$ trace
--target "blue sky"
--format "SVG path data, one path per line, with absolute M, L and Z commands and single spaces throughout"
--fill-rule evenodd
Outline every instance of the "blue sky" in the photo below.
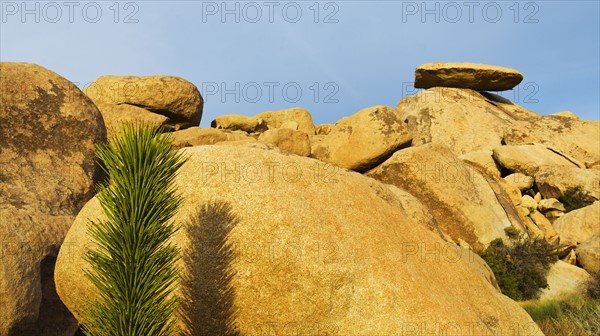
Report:
M 310 110 L 316 123 L 332 123 L 365 107 L 376 105 L 395 106 L 402 97 L 413 93 L 414 70 L 419 64 L 436 61 L 484 63 L 512 67 L 521 71 L 526 78 L 519 87 L 502 95 L 540 114 L 570 110 L 585 119 L 600 119 L 600 1 L 356 1 L 270 1 L 264 2 L 224 1 L 161 1 L 27 2 L 2 0 L 0 16 L 0 60 L 37 63 L 58 73 L 82 87 L 102 75 L 172 75 L 184 77 L 198 86 L 206 101 L 201 126 L 208 126 L 216 116 L 224 114 L 253 115 L 262 111 L 299 106 Z

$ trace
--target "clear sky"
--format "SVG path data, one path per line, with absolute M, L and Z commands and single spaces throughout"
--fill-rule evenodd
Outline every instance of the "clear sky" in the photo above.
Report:
M 101 75 L 173 75 L 183 77 L 197 85 L 206 100 L 201 126 L 208 126 L 216 116 L 224 114 L 253 115 L 262 111 L 299 106 L 310 110 L 316 123 L 332 123 L 365 107 L 376 105 L 395 106 L 402 97 L 413 93 L 414 70 L 419 64 L 436 61 L 485 63 L 510 67 L 520 70 L 526 78 L 517 88 L 502 95 L 540 114 L 547 114 L 568 110 L 586 119 L 600 119 L 600 1 L 313 1 L 134 1 L 54 2 L 2 0 L 0 10 L 0 60 L 37 63 L 56 72 L 83 87 Z

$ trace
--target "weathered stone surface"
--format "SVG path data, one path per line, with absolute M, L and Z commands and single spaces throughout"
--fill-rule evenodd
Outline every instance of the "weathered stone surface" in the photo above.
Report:
M 295 107 L 295 108 L 273 111 L 262 112 L 254 117 L 262 119 L 266 122 L 268 129 L 281 128 L 287 121 L 295 121 L 298 125 L 297 130 L 301 131 L 309 135 L 315 135 L 315 128 L 312 117 L 308 111 L 302 108 Z
M 483 64 L 471 63 L 427 63 L 417 67 L 415 77 L 415 87 L 427 89 L 434 87 L 443 87 L 464 88 L 482 91 L 499 91 L 510 90 L 520 83 L 523 79 L 523 75 L 518 71 L 514 69 L 503 67 Z
M 239 115 L 224 115 L 218 117 L 211 122 L 211 128 L 234 130 L 238 130 L 251 133 L 254 132 L 261 132 L 267 129 L 266 123 L 263 119 L 255 117 L 251 117 Z
M 554 210 L 565 211 L 565 207 L 564 206 L 561 202 L 554 198 L 549 198 L 541 200 L 538 204 L 538 210 L 544 213 Z
M 547 276 L 547 282 L 549 287 L 543 290 L 540 296 L 539 300 L 547 300 L 560 299 L 565 296 L 572 294 L 578 294 L 585 295 L 585 284 L 592 279 L 591 275 L 583 269 L 560 260 L 551 266 Z
M 184 203 L 175 220 L 186 222 L 199 214 L 199 225 L 215 229 L 194 231 L 181 230 L 173 242 L 185 251 L 211 251 L 213 245 L 232 249 L 235 257 L 223 260 L 209 253 L 201 254 L 209 259 L 202 266 L 217 262 L 232 278 L 228 282 L 216 281 L 217 289 L 230 287 L 232 310 L 213 312 L 214 302 L 196 299 L 208 316 L 192 316 L 192 321 L 206 334 L 214 334 L 214 327 L 225 321 L 237 326 L 241 335 L 259 335 L 267 326 L 272 334 L 287 334 L 291 331 L 309 334 L 317 325 L 321 333 L 336 335 L 388 335 L 415 334 L 413 327 L 421 324 L 481 327 L 481 333 L 518 327 L 540 333 L 530 317 L 513 301 L 502 295 L 456 253 L 459 249 L 446 250 L 446 243 L 428 229 L 409 220 L 401 209 L 399 200 L 383 184 L 355 173 L 339 170 L 331 177 L 321 175 L 315 180 L 315 165 L 326 166 L 311 159 L 264 150 L 216 145 L 185 148 L 190 159 L 180 171 L 177 181 Z M 61 298 L 78 317 L 82 304 L 94 297 L 81 270 L 84 265 L 78 246 L 86 246 L 90 239 L 86 235 L 86 221 L 102 216 L 99 202 L 94 198 L 80 213 L 64 241 L 80 243 L 73 249 L 74 260 L 68 260 L 67 251 L 62 249 L 57 263 L 56 282 Z M 237 178 L 231 174 L 202 176 L 205 162 L 242 167 L 263 167 L 260 179 Z M 212 280 L 221 278 L 218 269 L 203 268 L 192 274 L 201 293 L 215 285 Z M 292 183 L 282 168 L 290 164 L 304 173 Z M 425 254 L 425 248 L 439 248 L 440 254 Z M 200 246 L 188 243 L 193 238 L 204 243 Z M 277 163 L 272 174 L 267 174 L 273 163 Z
M 179 148 L 203 145 L 211 145 L 223 142 L 234 141 L 250 141 L 248 142 L 257 141 L 253 137 L 249 136 L 244 132 L 237 132 L 224 129 L 191 127 L 183 130 L 172 132 L 173 140 L 174 145 Z
M 515 122 L 507 132 L 504 139 L 508 145 L 517 145 L 531 143 L 538 143 L 546 145 L 556 149 L 570 156 L 587 164 L 600 160 L 600 125 L 600 121 L 596 120 L 589 121 L 555 114 L 555 115 L 538 116 L 524 121 Z
M 398 103 L 397 108 L 414 137 L 412 144 L 416 146 L 428 143 L 435 143 L 448 146 L 457 155 L 461 155 L 476 151 L 484 151 L 491 150 L 501 145 L 505 132 L 515 120 L 524 119 L 538 115 L 509 102 L 505 103 L 496 101 L 494 97 L 486 96 L 479 92 L 467 89 L 445 88 L 438 87 L 422 91 L 415 95 L 404 98 Z
M 535 224 L 543 233 L 544 238 L 548 243 L 553 244 L 557 243 L 558 239 L 558 234 L 550 222 L 543 214 L 536 210 L 530 213 L 529 216 Z
M 524 220 L 526 230 L 529 236 L 530 237 L 534 239 L 544 239 L 544 233 L 534 222 L 530 217 L 526 217 Z
M 462 239 L 475 248 L 481 248 L 487 245 L 493 239 L 506 237 L 504 228 L 511 226 L 511 221 L 507 216 L 507 212 L 512 211 L 518 216 L 517 211 L 506 194 L 497 196 L 488 180 L 477 170 L 472 168 L 457 158 L 447 147 L 435 144 L 429 144 L 421 146 L 404 149 L 393 154 L 390 158 L 380 165 L 366 173 L 366 175 L 386 183 L 394 185 L 408 192 L 416 197 L 429 208 L 441 229 L 455 241 Z M 504 204 L 500 204 L 499 199 L 504 199 Z M 514 225 L 520 228 L 523 224 Z M 507 206 L 508 211 L 502 207 Z
M 518 187 L 515 186 L 509 183 L 502 179 L 498 178 L 498 183 L 507 194 L 512 202 L 513 205 L 520 205 L 522 200 L 522 195 Z
M 514 173 L 504 177 L 504 180 L 518 188 L 522 191 L 530 189 L 533 186 L 534 182 L 534 178 L 520 173 Z
M 600 233 L 598 233 L 586 241 L 577 246 L 575 250 L 577 257 L 578 262 L 581 264 L 584 269 L 591 273 L 595 273 L 600 272 Z
M 427 207 L 417 198 L 408 192 L 390 184 L 386 185 L 395 196 L 399 199 L 402 208 L 407 217 L 416 223 L 425 226 L 431 231 L 437 234 L 446 241 L 452 242 L 452 239 L 444 233 L 439 227 L 435 219 Z
M 282 149 L 299 156 L 309 156 L 311 153 L 311 145 L 309 137 L 307 134 L 301 131 L 283 128 L 276 128 L 274 129 L 270 129 L 261 134 L 257 141 L 259 141 L 272 144 Z
M 183 125 L 183 127 L 198 126 L 202 117 L 203 99 L 196 86 L 183 78 L 171 76 L 101 76 L 88 86 L 84 91 L 95 103 L 103 103 L 115 105 L 128 104 L 137 106 L 158 114 L 164 115 L 170 119 L 170 123 Z
M 334 124 L 321 124 L 316 126 L 315 133 L 317 135 L 327 135 L 330 133 L 334 126 Z
M 553 166 L 578 167 L 578 162 L 570 159 L 545 146 L 534 144 L 534 145 L 500 146 L 493 149 L 493 155 L 496 161 L 505 168 L 513 172 L 521 173 L 533 177 L 542 166 L 546 165 Z
M 329 134 L 324 137 L 322 141 L 313 144 L 313 150 L 311 156 L 319 160 L 347 169 L 363 172 L 376 166 L 401 147 L 410 143 L 412 136 L 393 108 L 385 106 L 376 106 L 364 109 L 353 115 L 339 120 Z
M 499 178 L 501 175 L 500 171 L 501 167 L 494 161 L 491 150 L 481 150 L 467 153 L 459 156 L 459 158 L 465 162 L 472 164 L 478 165 L 483 168 L 488 174 Z
M 104 120 L 108 136 L 109 137 L 118 132 L 119 124 L 126 123 L 142 123 L 152 125 L 158 127 L 168 124 L 169 118 L 163 115 L 157 114 L 136 106 L 128 104 L 123 104 L 117 105 L 98 102 L 96 105 L 100 111 Z
M 571 211 L 555 221 L 552 225 L 560 235 L 562 244 L 563 243 L 574 245 L 581 243 L 590 239 L 591 237 L 600 232 L 600 202 L 596 201 L 593 205 Z
M 546 166 L 539 169 L 535 175 L 535 182 L 536 186 L 544 198 L 558 198 L 564 195 L 569 188 L 582 187 L 582 191 L 586 194 L 585 201 L 594 201 L 600 199 L 600 171 L 589 169 L 584 169 L 566 166 Z
M 298 130 L 299 126 L 298 122 L 297 122 L 293 120 L 289 120 L 282 123 L 281 122 L 280 128 L 286 129 L 297 130 Z
M 93 181 L 100 177 L 94 154 L 96 144 L 106 140 L 106 132 L 101 114 L 96 107 L 75 85 L 53 72 L 35 64 L 2 62 L 0 66 L 0 168 L 0 239 L 2 246 L 0 265 L 0 335 L 73 335 L 78 323 L 60 301 L 54 288 L 53 275 L 54 263 L 61 243 L 79 210 L 93 195 Z

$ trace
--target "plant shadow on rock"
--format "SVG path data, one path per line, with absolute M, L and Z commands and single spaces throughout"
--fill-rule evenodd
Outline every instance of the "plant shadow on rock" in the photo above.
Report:
M 236 256 L 234 250 L 227 240 L 232 229 L 239 223 L 239 219 L 232 211 L 230 204 L 226 202 L 212 202 L 202 206 L 197 213 L 183 228 L 190 240 L 190 246 L 181 254 L 186 269 L 180 280 L 181 294 L 180 314 L 187 330 L 184 335 L 188 336 L 211 335 L 219 335 L 236 336 L 240 334 L 235 321 L 236 309 L 234 303 L 234 290 L 231 284 L 234 274 L 230 266 Z

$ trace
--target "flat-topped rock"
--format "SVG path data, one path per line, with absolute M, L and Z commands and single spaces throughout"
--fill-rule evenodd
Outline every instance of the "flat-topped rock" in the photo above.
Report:
M 473 63 L 426 63 L 417 67 L 415 75 L 415 87 L 426 89 L 434 87 L 443 87 L 466 88 L 481 91 L 499 91 L 510 90 L 520 83 L 523 79 L 523 75 L 518 71 L 511 68 L 481 64 Z

